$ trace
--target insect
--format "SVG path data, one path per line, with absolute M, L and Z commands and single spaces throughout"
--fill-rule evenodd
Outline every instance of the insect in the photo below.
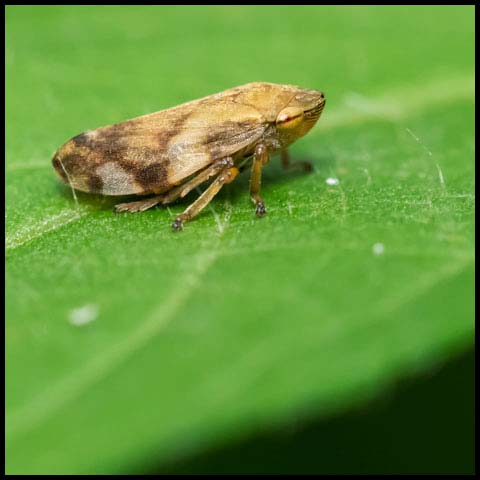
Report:
M 243 169 L 251 167 L 250 194 L 257 216 L 263 216 L 266 212 L 264 201 L 260 195 L 262 169 L 268 162 L 272 153 L 280 151 L 284 168 L 299 166 L 307 171 L 312 169 L 308 162 L 290 163 L 287 149 L 290 144 L 307 133 L 317 121 L 325 105 L 324 93 L 295 86 L 256 82 L 234 88 L 171 108 L 112 125 L 85 132 L 73 138 L 58 149 L 52 160 L 53 166 L 61 179 L 75 189 L 86 192 L 114 196 L 133 195 L 150 197 L 116 205 L 114 212 L 141 212 L 157 205 L 170 204 L 208 180 L 214 179 L 201 195 L 182 213 L 177 215 L 171 227 L 175 231 L 181 230 L 184 223 L 194 218 L 206 206 L 225 184 L 232 182 Z

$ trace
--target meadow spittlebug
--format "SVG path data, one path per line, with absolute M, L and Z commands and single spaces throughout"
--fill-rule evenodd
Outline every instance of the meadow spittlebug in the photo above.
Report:
M 195 217 L 212 199 L 224 185 L 233 181 L 240 171 L 251 165 L 250 193 L 258 217 L 267 213 L 260 192 L 262 168 L 269 160 L 272 152 L 281 151 L 282 165 L 286 168 L 298 165 L 309 171 L 312 166 L 306 162 L 290 163 L 287 148 L 293 142 L 308 132 L 317 121 L 325 105 L 324 93 L 294 86 L 259 82 L 248 84 L 168 109 L 83 133 L 71 139 L 56 152 L 52 160 L 54 168 L 62 180 L 73 188 L 81 191 L 112 196 L 129 195 L 155 195 L 144 199 L 116 205 L 115 212 L 141 212 L 159 204 L 166 205 L 184 196 L 199 185 L 214 177 L 209 186 L 182 214 L 178 215 L 172 225 L 173 230 L 181 230 L 185 222 Z

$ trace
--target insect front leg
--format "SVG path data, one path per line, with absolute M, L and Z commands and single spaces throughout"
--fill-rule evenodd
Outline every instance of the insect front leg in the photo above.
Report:
M 250 193 L 252 202 L 255 204 L 256 210 L 256 215 L 260 217 L 265 215 L 266 211 L 263 199 L 260 195 L 261 184 L 262 168 L 268 162 L 270 157 L 269 155 L 268 148 L 263 144 L 258 144 L 255 149 L 253 159 L 250 181 Z
M 192 203 L 182 214 L 178 215 L 172 224 L 172 228 L 174 231 L 178 231 L 182 229 L 184 223 L 192 219 L 202 211 L 219 191 L 223 185 L 230 183 L 235 179 L 239 172 L 238 168 L 227 166 L 220 173 L 216 178 L 195 202 Z
M 311 162 L 305 161 L 290 162 L 290 157 L 289 153 L 287 149 L 285 149 L 281 151 L 281 160 L 283 168 L 286 169 L 299 168 L 305 171 L 305 172 L 309 172 L 313 171 L 313 166 Z

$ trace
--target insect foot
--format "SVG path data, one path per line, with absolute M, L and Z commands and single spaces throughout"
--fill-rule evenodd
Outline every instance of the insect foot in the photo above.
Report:
M 183 230 L 183 222 L 180 218 L 176 218 L 172 224 L 172 226 L 171 227 L 174 232 L 177 232 Z
M 258 217 L 262 217 L 266 214 L 266 210 L 265 206 L 263 202 L 259 202 L 257 203 L 256 204 L 256 216 Z

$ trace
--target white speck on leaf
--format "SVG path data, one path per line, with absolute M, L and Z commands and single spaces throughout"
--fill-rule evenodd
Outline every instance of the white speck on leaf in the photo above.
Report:
M 330 177 L 326 179 L 326 183 L 329 185 L 334 186 L 338 185 L 340 183 L 339 179 L 331 177 Z
M 71 325 L 78 326 L 83 326 L 93 321 L 97 318 L 98 314 L 98 306 L 93 304 L 88 304 L 84 306 L 76 309 L 71 310 L 69 314 L 69 321 Z
M 384 253 L 385 249 L 385 247 L 383 243 L 376 243 L 372 246 L 372 250 L 373 254 L 377 255 L 381 255 Z

